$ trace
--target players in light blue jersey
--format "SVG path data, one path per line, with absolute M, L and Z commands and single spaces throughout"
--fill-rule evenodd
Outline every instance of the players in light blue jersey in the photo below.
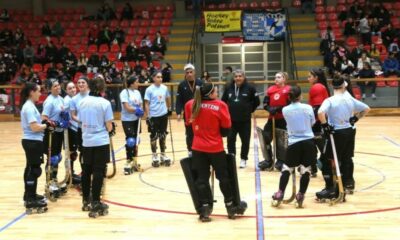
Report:
M 283 108 L 282 112 L 287 124 L 287 130 L 289 138 L 288 139 L 288 145 L 291 145 L 295 143 L 300 141 L 315 138 L 311 128 L 315 122 L 315 118 L 312 107 L 310 105 L 297 102 L 295 102 Z

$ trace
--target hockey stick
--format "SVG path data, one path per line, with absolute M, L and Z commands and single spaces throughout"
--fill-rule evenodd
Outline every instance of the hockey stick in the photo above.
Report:
M 215 172 L 214 168 L 212 168 L 211 173 L 211 186 L 212 194 L 213 202 L 217 202 L 217 201 L 214 197 L 214 189 L 215 183 L 214 185 L 215 179 L 214 180 L 215 176 Z
M 72 183 L 72 176 L 71 161 L 70 157 L 69 138 L 68 129 L 64 129 L 64 148 L 65 160 L 64 164 L 65 168 L 65 176 L 63 180 L 64 181 L 59 182 L 58 185 L 61 186 L 68 182 L 68 186 L 66 187 L 71 187 Z
M 175 161 L 175 154 L 173 141 L 172 130 L 171 121 L 171 117 L 168 117 L 168 121 L 170 134 L 171 145 L 172 149 L 173 159 L 172 163 L 176 162 Z
M 293 170 L 291 174 L 292 176 L 292 194 L 290 198 L 288 199 L 283 200 L 284 205 L 285 204 L 288 204 L 292 202 L 295 199 L 296 195 L 296 170 L 294 167 Z
M 272 162 L 271 167 L 267 170 L 272 171 L 273 171 L 274 167 L 275 167 L 276 155 L 276 136 L 275 127 L 276 129 L 275 122 L 275 118 L 273 115 L 272 120 L 272 127 L 273 147 L 273 151 Z
M 142 118 L 138 118 L 137 133 L 136 135 L 135 150 L 136 153 L 133 159 L 133 164 L 134 164 L 133 168 L 134 170 L 139 172 L 143 172 L 143 170 L 138 162 L 138 148 L 140 137 L 139 139 L 140 135 L 141 119 Z
M 108 138 L 110 139 L 110 148 L 112 160 L 113 170 L 112 168 L 112 173 L 109 175 L 107 175 L 108 180 L 109 179 L 113 178 L 116 174 L 116 165 L 115 154 L 113 144 L 112 137 Z
M 49 134 L 48 139 L 49 137 L 48 144 L 48 151 L 46 173 L 46 179 L 45 192 L 46 198 L 53 202 L 58 201 L 56 200 L 58 199 L 51 195 L 50 191 L 51 179 L 51 159 L 52 137 L 52 133 L 49 129 L 48 132 Z
M 340 169 L 338 160 L 337 155 L 334 139 L 333 135 L 331 132 L 330 137 L 334 159 L 336 173 L 338 186 L 339 188 L 339 193 L 338 197 L 330 201 L 330 205 L 333 205 L 339 202 L 344 202 L 345 198 L 345 196 L 342 179 Z

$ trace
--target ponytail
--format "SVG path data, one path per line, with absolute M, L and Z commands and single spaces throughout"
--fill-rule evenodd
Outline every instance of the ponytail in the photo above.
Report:
M 330 96 L 330 93 L 327 81 L 326 76 L 323 70 L 321 69 L 314 69 L 309 72 L 314 76 L 318 78 L 318 80 L 317 82 L 323 85 L 326 89 L 328 96 Z
M 31 82 L 27 82 L 24 87 L 21 91 L 20 96 L 21 101 L 20 102 L 20 107 L 21 109 L 24 104 L 29 98 L 32 91 L 36 91 L 38 89 L 38 85 L 35 83 Z
M 202 99 L 201 94 L 201 90 L 199 86 L 196 86 L 196 89 L 194 95 L 194 99 L 192 107 L 192 111 L 191 120 L 192 121 L 196 119 L 200 111 L 201 105 L 201 101 Z

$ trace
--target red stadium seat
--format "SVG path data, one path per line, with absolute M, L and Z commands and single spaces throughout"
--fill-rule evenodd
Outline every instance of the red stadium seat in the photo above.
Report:
M 323 6 L 324 2 L 323 0 L 316 0 L 315 3 L 316 6 Z
M 353 93 L 354 95 L 357 100 L 361 100 L 361 91 L 359 87 L 358 86 L 354 86 L 352 87 Z
M 119 21 L 117 20 L 112 20 L 110 23 L 110 28 L 114 29 L 115 28 L 118 26 L 119 26 Z
M 229 7 L 229 9 L 233 10 L 238 9 L 238 7 L 237 3 L 233 2 L 228 5 Z
M 315 18 L 315 20 L 319 22 L 322 21 L 326 21 L 326 15 L 324 14 L 317 14 Z
M 108 59 L 111 63 L 116 61 L 118 58 L 117 59 L 117 55 L 118 54 L 114 53 L 111 52 L 107 54 L 107 57 Z
M 321 30 L 326 30 L 328 25 L 326 21 L 321 21 L 319 22 L 318 23 L 318 29 Z M 322 35 L 321 36 L 322 38 Z
M 379 87 L 385 87 L 386 86 L 386 82 L 384 81 L 378 81 L 376 83 L 378 88 Z M 376 80 L 384 78 L 384 76 L 382 75 L 380 76 L 375 77 Z
M 148 64 L 147 61 L 141 61 L 140 64 L 143 68 L 148 68 Z
M 154 12 L 153 15 L 153 19 L 161 19 L 163 15 L 162 12 Z
M 354 4 L 355 0 L 347 0 L 347 4 L 350 5 Z
M 41 64 L 33 64 L 32 68 L 33 72 L 38 73 L 38 72 L 42 72 L 43 70 L 43 68 Z
M 322 14 L 326 11 L 325 10 L 323 6 L 319 6 L 315 7 L 315 12 L 317 15 Z
M 270 7 L 270 5 L 268 1 L 264 1 L 260 3 L 260 7 L 263 9 L 266 9 Z
M 140 28 L 139 28 L 137 33 L 140 35 L 146 35 L 147 33 L 147 28 L 142 27 Z
M 333 21 L 329 23 L 331 24 L 330 25 L 332 29 L 340 29 L 340 23 L 337 21 Z
M 152 27 L 148 29 L 148 34 L 151 35 L 155 35 L 158 30 L 156 29 L 158 28 Z
M 130 22 L 128 21 L 130 20 L 123 20 L 120 22 L 120 26 L 121 28 L 125 28 L 129 27 Z
M 118 44 L 115 44 L 111 45 L 110 51 L 114 53 L 116 53 L 120 52 L 120 48 Z
M 281 2 L 277 0 L 272 0 L 271 4 L 271 8 L 274 9 L 280 9 L 281 7 Z
M 142 27 L 148 27 L 150 25 L 150 21 L 148 20 L 141 20 L 140 25 Z
M 155 7 L 155 11 L 160 12 L 161 12 L 165 11 L 165 7 L 162 5 L 158 5 Z
M 109 51 L 109 46 L 106 44 L 101 44 L 99 47 L 99 48 L 98 52 L 101 53 L 105 53 Z
M 171 19 L 172 19 L 174 14 L 172 13 L 174 12 L 165 12 L 164 14 L 164 18 Z
M 218 4 L 218 9 L 221 10 L 226 10 L 228 7 L 229 6 L 225 3 L 220 3 L 222 4 Z
M 348 37 L 346 40 L 346 44 L 350 47 L 354 47 L 357 46 L 358 42 L 357 44 L 357 39 L 354 37 L 350 37 L 352 36 Z
M 116 62 L 115 63 L 116 68 L 118 71 L 122 71 L 124 67 L 124 66 L 123 62 L 119 61 L 118 61 Z
M 130 24 L 131 27 L 139 27 L 140 23 L 139 20 L 135 20 L 137 19 L 133 20 L 132 20 Z
M 248 9 L 249 7 L 247 3 L 248 2 L 242 2 L 240 3 L 239 4 L 239 9 L 244 10 L 244 9 Z
M 344 5 L 338 5 L 336 8 L 336 9 L 338 13 L 342 12 L 347 11 L 346 6 Z
M 206 8 L 210 10 L 216 10 L 217 8 L 218 7 L 214 4 L 209 4 Z
M 169 28 L 167 27 L 161 27 L 160 30 L 161 34 L 164 35 L 168 35 L 169 33 Z
M 127 34 L 128 36 L 132 36 L 135 35 L 136 31 L 135 30 L 137 29 L 133 28 L 128 28 Z
M 337 0 L 337 5 L 345 5 L 346 4 L 346 0 Z
M 165 10 L 171 12 L 175 11 L 175 9 L 174 5 L 166 5 L 165 8 Z
M 336 21 L 337 19 L 337 14 L 335 13 L 332 13 L 328 14 L 328 20 L 331 21 Z
M 153 19 L 152 21 L 151 19 L 150 26 L 153 27 L 157 27 L 161 26 L 161 21 L 158 19 Z
M 326 9 L 326 13 L 336 13 L 336 7 L 334 6 L 327 6 Z
M 250 8 L 253 9 L 257 9 L 258 7 L 258 3 L 254 1 L 250 3 Z
M 293 0 L 292 3 L 292 7 L 297 8 L 301 8 L 301 0 Z
M 92 54 L 97 52 L 97 45 L 93 44 L 91 45 L 89 45 L 87 52 Z
M 393 9 L 392 4 L 389 2 L 384 2 L 383 5 L 386 9 L 387 10 L 389 11 Z
M 161 26 L 168 27 L 172 25 L 172 21 L 168 19 L 165 19 L 161 21 Z

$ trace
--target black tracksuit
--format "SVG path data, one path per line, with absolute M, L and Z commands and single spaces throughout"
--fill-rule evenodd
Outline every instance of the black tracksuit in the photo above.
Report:
M 251 132 L 251 115 L 259 105 L 260 101 L 258 96 L 256 96 L 256 91 L 254 87 L 245 81 L 240 87 L 235 89 L 235 83 L 230 84 L 225 90 L 222 97 L 222 101 L 226 102 L 228 106 L 230 111 L 232 124 L 231 131 L 227 139 L 229 153 L 236 154 L 236 136 L 238 133 L 242 143 L 241 150 L 241 159 L 246 160 L 248 159 L 249 146 L 250 142 Z
M 181 114 L 183 110 L 186 103 L 194 97 L 194 93 L 196 86 L 200 86 L 204 83 L 199 79 L 195 79 L 195 84 L 192 89 L 187 80 L 182 81 L 178 86 L 178 88 L 176 98 L 176 103 L 175 110 L 177 115 Z M 191 127 L 192 126 L 185 126 L 186 143 L 188 151 L 191 151 L 191 148 L 193 140 L 193 131 Z M 184 119 L 185 121 L 185 117 L 183 115 Z

